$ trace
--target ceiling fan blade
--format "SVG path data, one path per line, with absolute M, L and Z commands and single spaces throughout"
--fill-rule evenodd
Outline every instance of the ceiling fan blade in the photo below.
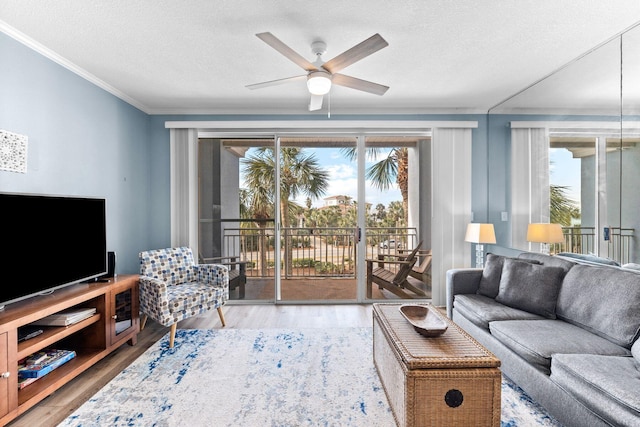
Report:
M 309 106 L 309 111 L 314 111 L 322 109 L 323 95 L 311 95 Z
M 382 38 L 379 34 L 375 34 L 366 40 L 351 48 L 323 64 L 322 67 L 333 74 L 354 63 L 370 55 L 387 46 L 388 46 L 388 42 Z
M 390 87 L 379 84 L 364 80 L 341 74 L 333 74 L 332 79 L 332 84 L 338 85 L 374 94 L 382 96 Z
M 257 89 L 284 84 L 301 80 L 306 80 L 307 75 L 301 75 L 280 79 L 254 84 L 248 85 L 246 87 L 252 90 Z
M 304 69 L 308 71 L 316 70 L 318 69 L 314 64 L 307 60 L 269 32 L 255 34 L 256 36 L 286 57 L 290 60 Z

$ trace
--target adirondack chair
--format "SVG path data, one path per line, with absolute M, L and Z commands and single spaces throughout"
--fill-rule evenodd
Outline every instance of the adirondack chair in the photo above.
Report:
M 367 298 L 372 298 L 372 286 L 375 282 L 381 289 L 386 289 L 401 298 L 409 299 L 426 297 L 425 292 L 408 281 L 408 277 L 417 260 L 417 256 L 421 243 L 407 255 L 405 254 L 387 254 L 381 255 L 376 259 L 367 259 Z M 395 272 L 385 268 L 385 265 L 395 265 L 400 266 Z M 373 266 L 377 263 L 377 267 Z
M 419 250 L 417 254 L 418 260 L 422 257 L 422 261 L 416 263 L 411 270 L 409 274 L 410 276 L 415 278 L 426 284 L 430 281 L 429 271 L 431 266 L 432 258 L 432 253 L 431 248 L 427 250 Z

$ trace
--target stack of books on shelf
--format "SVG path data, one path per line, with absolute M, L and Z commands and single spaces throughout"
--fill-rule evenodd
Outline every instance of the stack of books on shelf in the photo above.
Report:
M 92 316 L 97 312 L 96 308 L 72 308 L 74 309 L 65 310 L 43 318 L 31 323 L 31 325 L 52 326 L 68 326 L 72 324 L 77 323 Z
M 19 389 L 23 388 L 49 373 L 60 366 L 74 358 L 77 352 L 70 350 L 49 349 L 38 352 L 20 361 L 18 367 Z

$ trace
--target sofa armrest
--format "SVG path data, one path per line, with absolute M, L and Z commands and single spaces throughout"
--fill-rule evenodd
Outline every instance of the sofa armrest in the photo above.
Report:
M 479 287 L 483 270 L 479 268 L 461 268 L 448 270 L 446 276 L 446 300 L 447 316 L 452 319 L 452 313 L 454 296 L 458 294 L 475 294 Z

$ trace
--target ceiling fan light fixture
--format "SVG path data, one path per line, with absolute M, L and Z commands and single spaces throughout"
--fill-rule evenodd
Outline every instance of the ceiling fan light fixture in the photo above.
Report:
M 310 73 L 309 74 L 307 80 L 307 86 L 310 93 L 314 95 L 325 95 L 330 91 L 332 83 L 330 74 L 324 71 L 315 71 Z

